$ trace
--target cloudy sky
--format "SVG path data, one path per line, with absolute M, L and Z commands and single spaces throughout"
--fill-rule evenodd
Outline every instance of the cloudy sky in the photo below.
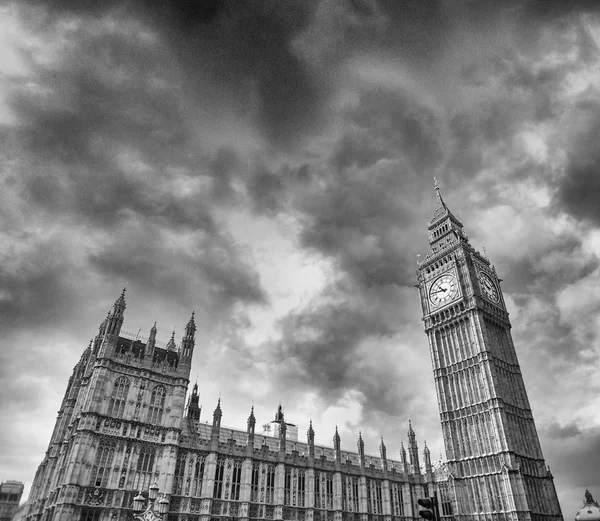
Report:
M 547 463 L 552 467 L 565 516 L 572 517 L 581 504 L 585 487 L 600 496 L 599 338 L 600 284 L 600 18 L 595 1 L 564 1 L 294 0 L 133 0 L 118 2 L 20 0 L 0 3 L 0 330 L 3 336 L 0 354 L 0 479 L 24 480 L 27 492 L 46 448 L 70 371 L 119 293 L 128 286 L 125 330 L 146 335 L 156 319 L 162 342 L 175 330 L 178 340 L 193 309 L 199 325 L 191 380 L 198 378 L 204 419 L 210 419 L 220 392 L 225 424 L 243 428 L 253 399 L 260 424 L 271 420 L 280 401 L 303 439 L 312 416 L 318 443 L 330 444 L 337 423 L 345 450 L 354 448 L 361 429 L 368 453 L 376 454 L 380 435 L 396 457 L 411 417 L 421 445 L 426 439 L 436 460 L 442 445 L 428 349 L 414 287 L 417 254 L 427 253 L 427 222 L 434 208 L 433 176 L 439 179 L 446 202 L 462 220 L 474 246 L 486 250 L 501 277 L 513 325 L 513 334 Z

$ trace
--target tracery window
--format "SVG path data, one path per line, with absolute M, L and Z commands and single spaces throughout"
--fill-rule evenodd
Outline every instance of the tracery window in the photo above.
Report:
M 162 420 L 164 406 L 165 402 L 166 392 L 165 388 L 162 386 L 156 386 L 152 393 L 149 409 L 149 414 L 148 419 L 149 423 L 160 424 Z
M 198 456 L 194 468 L 194 477 L 190 494 L 193 497 L 200 497 L 202 492 L 203 476 L 204 472 L 205 460 L 205 456 Z
M 133 488 L 137 490 L 144 490 L 151 485 L 152 474 L 154 469 L 155 457 L 155 452 L 153 448 L 146 446 L 142 446 L 138 456 L 134 480 Z
M 240 461 L 236 461 L 234 464 L 232 479 L 231 492 L 231 500 L 238 501 L 240 496 L 241 479 L 242 471 L 242 464 Z
M 326 496 L 326 501 L 325 508 L 329 509 L 333 509 L 333 477 L 331 473 L 327 473 L 325 476 Z
M 213 498 L 220 499 L 222 494 L 223 484 L 224 471 L 225 467 L 225 460 L 220 458 L 217 462 L 215 473 L 213 492 Z
M 291 494 L 291 468 L 285 468 L 284 492 L 284 505 L 291 505 L 291 500 L 290 502 Z
M 173 481 L 172 495 L 181 495 L 182 493 L 184 477 L 185 469 L 186 454 L 181 454 L 178 458 L 176 464 Z
M 381 481 L 377 480 L 374 482 L 375 494 L 374 513 L 379 514 L 383 514 L 382 509 L 383 511 L 382 504 L 382 488 Z
M 260 468 L 260 464 L 256 463 L 253 463 L 252 472 L 251 492 L 251 496 L 250 501 L 253 502 L 259 502 L 259 484 Z
M 320 485 L 320 473 L 316 471 L 314 478 L 314 494 L 315 508 L 322 508 L 321 502 Z
M 306 484 L 305 471 L 301 469 L 298 472 L 298 506 L 303 507 L 305 506 L 306 496 Z
M 92 470 L 90 485 L 98 487 L 107 487 L 108 480 L 114 457 L 114 444 L 102 443 L 96 453 L 96 457 L 94 466 Z
M 275 467 L 270 464 L 267 470 L 266 491 L 266 495 L 265 502 L 268 504 L 273 504 L 274 502 L 275 475 Z
M 130 385 L 129 379 L 125 377 L 119 377 L 115 382 L 109 404 L 108 415 L 115 418 L 122 418 L 123 416 L 125 406 Z
M 352 498 L 354 510 L 354 512 L 359 512 L 360 507 L 359 496 L 359 489 L 358 478 L 353 476 L 352 481 Z

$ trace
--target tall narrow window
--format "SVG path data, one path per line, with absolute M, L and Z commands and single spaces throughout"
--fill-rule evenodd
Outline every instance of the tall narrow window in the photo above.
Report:
M 354 512 L 359 512 L 359 491 L 358 478 L 353 476 L 352 481 L 352 498 L 354 510 Z
M 347 511 L 349 510 L 348 505 L 348 488 L 349 478 L 342 476 L 342 509 L 343 511 Z
M 314 494 L 315 508 L 322 508 L 321 502 L 320 485 L 320 474 L 319 472 L 315 472 L 314 481 Z
M 162 418 L 164 406 L 165 402 L 166 392 L 165 388 L 161 386 L 154 387 L 152 394 L 149 409 L 149 423 L 158 424 L 162 423 Z
M 151 485 L 151 480 L 154 467 L 155 457 L 154 448 L 143 446 L 140 450 L 138 457 L 134 482 L 134 488 L 138 490 L 144 490 Z
M 285 468 L 284 492 L 284 505 L 290 505 L 291 503 L 291 469 L 289 468 Z
M 96 455 L 95 464 L 92 470 L 92 476 L 90 484 L 97 487 L 106 487 L 108 482 L 109 475 L 114 457 L 114 446 L 107 444 L 101 444 L 97 451 Z
M 327 472 L 325 480 L 326 484 L 326 503 L 325 508 L 329 509 L 333 509 L 333 478 L 332 474 L 328 473 Z
M 203 477 L 205 464 L 205 456 L 198 456 L 194 468 L 194 479 L 192 489 L 190 495 L 193 497 L 200 497 L 202 492 Z
M 125 377 L 119 377 L 115 382 L 112 394 L 109 402 L 108 415 L 115 418 L 122 418 L 123 416 L 125 406 L 130 385 L 130 381 Z
M 376 514 L 383 514 L 382 509 L 383 511 L 382 504 L 382 488 L 381 481 L 376 480 L 378 481 L 375 481 L 375 509 L 374 509 Z
M 216 466 L 213 493 L 213 498 L 220 499 L 222 494 L 223 482 L 224 471 L 225 465 L 225 459 L 219 459 Z
M 231 496 L 231 500 L 238 501 L 240 497 L 241 478 L 242 472 L 242 464 L 240 461 L 236 461 L 234 464 L 232 480 Z
M 260 468 L 260 464 L 256 463 L 253 463 L 252 472 L 251 495 L 250 502 L 259 502 L 259 484 Z
M 274 466 L 269 465 L 267 472 L 266 493 L 266 498 L 265 502 L 268 504 L 272 504 L 274 501 L 275 476 L 275 470 Z
M 368 512 L 369 514 L 373 513 L 372 494 L 372 489 L 371 491 L 372 484 L 371 480 L 367 479 L 367 484 L 366 488 L 367 494 L 367 504 Z
M 305 506 L 306 498 L 306 485 L 305 470 L 298 470 L 298 506 L 303 507 Z
M 178 458 L 176 464 L 173 481 L 172 495 L 181 495 L 182 493 L 184 477 L 185 468 L 186 454 L 181 454 Z

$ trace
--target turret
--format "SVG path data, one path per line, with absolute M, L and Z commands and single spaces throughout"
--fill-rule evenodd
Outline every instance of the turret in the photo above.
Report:
M 361 468 L 364 468 L 365 464 L 365 458 L 364 441 L 363 441 L 361 432 L 359 430 L 359 437 L 357 443 L 358 453 L 360 460 L 360 464 Z
M 403 444 L 401 441 L 400 458 L 402 467 L 402 471 L 405 473 L 409 473 L 408 472 L 407 453 Z
M 341 440 L 338 432 L 338 428 L 336 424 L 336 426 L 335 433 L 333 437 L 333 441 L 335 453 L 335 459 L 336 463 L 341 463 Z
M 254 448 L 254 443 L 255 429 L 256 421 L 254 413 L 254 407 L 252 406 L 250 414 L 247 421 L 247 454 L 250 458 L 252 456 Z
M 432 470 L 431 457 L 429 448 L 427 446 L 426 442 L 424 441 L 423 457 L 424 459 L 424 468 L 425 472 L 427 475 L 431 474 Z
M 114 302 L 113 309 L 109 314 L 106 321 L 106 326 L 105 335 L 108 336 L 118 337 L 124 320 L 124 312 L 126 308 L 125 294 L 126 288 L 124 288 L 119 298 Z
M 380 450 L 380 456 L 382 467 L 385 473 L 388 470 L 387 455 L 386 447 L 384 443 L 383 437 L 381 437 L 381 443 L 379 448 Z
M 420 472 L 418 449 L 415 432 L 413 430 L 412 425 L 409 419 L 408 441 L 408 452 L 411 469 L 412 474 L 419 474 Z
M 191 362 L 192 357 L 195 344 L 195 338 L 196 327 L 194 317 L 195 313 L 193 311 L 191 317 L 185 328 L 185 333 L 182 340 L 181 349 L 182 360 Z
M 196 423 L 200 421 L 201 408 L 199 405 L 199 401 L 198 386 L 196 382 L 193 387 L 192 393 L 188 400 L 188 404 L 186 410 L 185 415 L 187 419 Z
M 150 331 L 150 333 L 146 347 L 146 358 L 152 362 L 154 357 L 154 352 L 156 344 L 157 325 L 155 321 L 153 326 Z
M 167 350 L 167 351 L 171 351 L 175 352 L 176 351 L 175 336 L 175 331 L 173 331 L 170 339 L 166 346 Z
M 308 432 L 307 430 L 307 440 L 309 455 L 309 462 L 312 463 L 314 462 L 314 439 L 315 435 L 312 424 L 312 420 L 310 420 Z
M 220 403 L 220 397 L 219 397 L 217 406 L 214 411 L 213 416 L 213 421 L 211 433 L 211 450 L 216 450 L 218 444 L 220 429 L 222 414 Z

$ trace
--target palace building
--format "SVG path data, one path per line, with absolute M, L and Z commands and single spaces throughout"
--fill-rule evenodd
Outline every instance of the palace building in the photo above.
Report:
M 145 501 L 150 486 L 156 482 L 167 521 L 267 520 L 312 521 L 404 521 L 419 519 L 417 499 L 437 494 L 441 516 L 449 520 L 514 521 L 563 521 L 551 474 L 545 465 L 511 337 L 508 318 L 497 275 L 487 259 L 472 248 L 462 226 L 445 205 L 437 189 L 437 207 L 429 228 L 431 249 L 418 271 L 418 285 L 434 369 L 447 461 L 433 465 L 426 445 L 420 454 L 415 433 L 409 421 L 406 450 L 403 445 L 398 459 L 389 458 L 382 438 L 378 457 L 368 456 L 359 432 L 356 452 L 342 451 L 337 428 L 330 447 L 315 446 L 312 421 L 303 441 L 299 441 L 295 426 L 286 422 L 281 404 L 275 414 L 273 436 L 256 432 L 256 420 L 252 409 L 244 429 L 221 427 L 222 412 L 220 399 L 210 423 L 201 423 L 197 383 L 186 401 L 196 330 L 193 313 L 178 346 L 173 335 L 167 345 L 156 341 L 156 323 L 145 340 L 122 331 L 126 306 L 124 290 L 72 372 L 47 451 L 35 477 L 27 504 L 20 509 L 22 519 L 48 521 L 101 521 L 134 519 L 134 503 Z

